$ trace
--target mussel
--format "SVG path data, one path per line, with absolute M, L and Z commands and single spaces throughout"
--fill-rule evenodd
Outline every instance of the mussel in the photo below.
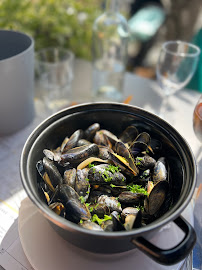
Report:
M 64 163 L 68 162 L 71 163 L 79 163 L 91 156 L 97 156 L 99 152 L 99 149 L 97 145 L 95 144 L 91 144 L 89 145 L 85 145 L 78 147 L 72 148 L 61 155 L 61 162 Z
M 73 222 L 78 223 L 79 223 L 81 219 L 84 220 L 89 220 L 91 217 L 89 210 L 84 203 L 82 203 L 77 192 L 71 187 L 68 185 L 64 184 L 59 186 L 58 187 L 56 191 L 56 198 L 59 198 L 63 204 L 66 210 L 66 214 L 65 218 Z
M 118 170 L 113 172 L 110 166 L 106 164 L 103 164 L 92 167 L 89 171 L 88 174 L 88 176 L 90 184 L 103 184 L 105 185 L 109 183 L 111 184 L 118 185 L 125 185 L 126 181 L 126 177 L 119 171 Z
M 168 160 L 165 156 L 165 150 L 163 153 L 163 143 L 152 137 L 146 132 L 141 130 L 132 123 L 119 134 L 114 134 L 110 131 L 105 129 L 98 123 L 92 123 L 85 130 L 79 129 L 75 130 L 72 134 L 65 135 L 63 141 L 54 149 L 45 147 L 43 152 L 45 156 L 37 162 L 36 167 L 40 177 L 38 177 L 38 186 L 41 197 L 51 210 L 62 217 L 77 224 L 85 229 L 99 231 L 119 231 L 132 230 L 148 224 L 163 215 L 171 207 L 173 202 L 172 195 L 172 185 L 173 181 Z

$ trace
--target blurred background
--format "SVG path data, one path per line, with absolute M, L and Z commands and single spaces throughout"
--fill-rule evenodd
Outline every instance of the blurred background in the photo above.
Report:
M 28 33 L 35 39 L 35 51 L 45 47 L 60 46 L 68 48 L 74 52 L 75 56 L 87 60 L 91 60 L 91 47 L 92 25 L 96 17 L 103 12 L 104 4 L 105 1 L 97 0 L 56 0 L 14 0 L 10 1 L 6 0 L 0 0 L 0 29 L 11 29 Z M 128 51 L 129 56 L 127 69 L 141 76 L 151 78 L 155 78 L 155 67 L 159 50 L 159 46 L 166 40 L 180 39 L 186 41 L 202 42 L 201 32 L 202 24 L 202 0 L 196 0 L 188 1 L 184 0 L 121 0 L 120 12 L 127 18 L 131 32 L 131 36 Z

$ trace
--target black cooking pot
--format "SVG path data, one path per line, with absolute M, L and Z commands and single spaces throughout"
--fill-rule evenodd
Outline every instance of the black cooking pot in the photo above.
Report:
M 26 141 L 21 157 L 20 168 L 22 183 L 28 196 L 50 222 L 53 227 L 64 239 L 81 248 L 92 252 L 103 253 L 113 253 L 127 251 L 136 247 L 158 262 L 167 265 L 174 264 L 184 259 L 191 251 L 196 241 L 196 235 L 194 230 L 190 224 L 180 215 L 191 200 L 195 188 L 196 180 L 196 167 L 193 155 L 188 144 L 176 130 L 163 120 L 156 116 L 142 109 L 133 106 L 116 103 L 90 103 L 68 108 L 53 115 L 40 124 L 32 133 Z M 120 134 L 129 124 L 135 124 L 139 131 L 145 131 L 149 133 L 152 138 L 156 138 L 162 142 L 164 152 L 170 164 L 172 177 L 174 181 L 172 193 L 174 202 L 172 208 L 159 218 L 152 223 L 143 227 L 131 231 L 109 232 L 99 232 L 87 230 L 53 213 L 40 196 L 37 183 L 38 174 L 36 168 L 36 163 L 44 157 L 43 149 L 53 149 L 60 145 L 65 136 L 70 136 L 76 129 L 85 129 L 95 122 L 100 123 L 101 127 L 109 130 L 116 134 Z M 153 245 L 148 239 L 162 227 L 172 221 L 183 231 L 185 235 L 182 241 L 174 247 L 170 249 L 164 250 Z

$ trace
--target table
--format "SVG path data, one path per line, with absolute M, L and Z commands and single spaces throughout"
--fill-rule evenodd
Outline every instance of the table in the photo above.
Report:
M 0 137 L 0 169 L 2 173 L 0 180 L 1 187 L 0 190 L 0 202 L 9 200 L 14 194 L 21 194 L 22 187 L 19 172 L 19 158 L 25 141 L 34 128 L 44 119 L 48 116 L 47 112 L 44 109 L 43 105 L 36 99 L 36 115 L 33 121 L 28 126 L 12 135 L 4 137 Z M 169 103 L 170 109 L 167 115 L 168 120 L 175 118 L 173 125 L 178 131 L 187 141 L 189 143 L 197 161 L 198 178 L 197 183 L 197 187 L 202 181 L 202 159 L 197 159 L 201 150 L 200 145 L 195 136 L 192 127 L 192 117 L 194 107 L 199 98 L 200 93 L 192 90 L 180 90 L 175 96 L 171 97 Z M 162 95 L 155 82 L 144 78 L 139 77 L 131 73 L 126 73 L 124 87 L 124 99 L 130 95 L 133 97 L 130 103 L 139 107 L 141 107 L 153 113 L 158 113 L 159 111 L 162 100 Z M 83 60 L 76 59 L 75 64 L 75 75 L 73 83 L 73 95 L 72 100 L 81 103 L 91 101 L 90 93 L 91 83 L 91 74 L 92 68 L 90 63 Z M 195 227 L 198 238 L 196 249 L 198 253 L 198 258 L 202 258 L 202 230 L 201 226 L 202 222 L 202 213 L 199 211 L 202 206 L 202 194 L 198 197 L 194 213 L 195 217 Z M 196 260 L 196 264 L 200 264 L 197 269 L 202 265 L 201 261 Z M 17 209 L 20 205 L 19 202 L 15 204 Z

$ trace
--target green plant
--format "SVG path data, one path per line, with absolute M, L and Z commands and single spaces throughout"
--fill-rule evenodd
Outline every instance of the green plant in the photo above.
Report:
M 91 59 L 92 24 L 95 19 L 101 12 L 100 6 L 101 2 L 100 0 L 84 0 L 37 0 L 0 0 L 0 28 L 3 29 L 14 29 L 13 30 L 25 32 L 33 37 L 35 41 L 35 49 L 36 51 L 42 48 L 56 46 L 60 46 L 68 48 L 74 52 L 76 56 L 87 59 Z

